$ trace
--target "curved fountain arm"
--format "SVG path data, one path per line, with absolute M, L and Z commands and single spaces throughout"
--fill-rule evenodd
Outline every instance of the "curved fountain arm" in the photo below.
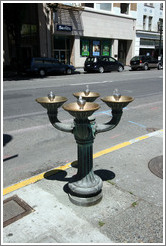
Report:
M 48 116 L 51 123 L 55 128 L 61 131 L 66 132 L 72 133 L 73 131 L 74 125 L 72 124 L 65 124 L 60 122 L 57 117 L 58 111 L 54 111 L 54 112 L 47 111 Z
M 117 126 L 120 121 L 121 117 L 123 113 L 123 111 L 121 110 L 119 111 L 112 111 L 112 118 L 109 122 L 102 124 L 97 124 L 96 129 L 96 134 L 98 133 L 105 132 L 111 130 Z

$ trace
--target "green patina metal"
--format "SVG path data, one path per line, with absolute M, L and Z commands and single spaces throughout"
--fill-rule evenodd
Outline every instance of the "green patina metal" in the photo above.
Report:
M 104 124 L 97 124 L 95 119 L 90 117 L 94 111 L 99 110 L 99 105 L 95 103 L 90 102 L 86 102 L 84 108 L 79 108 L 77 103 L 64 104 L 63 109 L 67 111 L 75 118 L 72 124 L 65 124 L 61 123 L 58 119 L 58 109 L 67 99 L 63 97 L 55 96 L 55 98 L 49 101 L 46 97 L 36 99 L 36 101 L 42 105 L 47 111 L 48 116 L 51 123 L 56 129 L 73 134 L 77 144 L 78 162 L 78 167 L 77 174 L 72 177 L 68 184 L 69 192 L 69 197 L 72 202 L 78 205 L 84 206 L 88 206 L 93 205 L 99 202 L 102 198 L 102 187 L 103 183 L 100 177 L 95 174 L 93 170 L 93 144 L 96 134 L 104 132 L 111 130 L 116 127 L 119 123 L 121 119 L 123 112 L 123 108 L 127 106 L 130 102 L 134 100 L 132 97 L 128 97 L 122 96 L 117 101 L 111 96 L 100 99 L 104 102 L 112 109 L 112 117 L 110 121 Z M 97 99 L 98 94 L 93 93 Z

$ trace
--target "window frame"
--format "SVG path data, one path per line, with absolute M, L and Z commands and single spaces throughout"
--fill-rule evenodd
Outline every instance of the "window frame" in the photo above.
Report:
M 90 8 L 94 8 L 94 3 L 84 3 L 84 6 Z
M 152 31 L 152 24 L 153 18 L 154 17 L 150 16 L 149 16 L 148 20 L 149 18 L 148 25 L 148 31 Z
M 82 57 L 86 57 L 90 55 L 90 40 L 85 38 L 86 39 L 80 39 L 80 56 Z M 85 51 L 83 51 L 83 42 L 85 46 L 86 44 L 87 46 L 87 55 Z
M 154 4 L 152 3 L 146 2 L 148 3 L 144 3 L 144 6 L 148 6 L 149 7 L 154 8 Z
M 130 3 L 120 3 L 120 14 L 124 14 L 129 15 L 130 5 Z M 127 11 L 126 12 L 122 12 L 122 5 L 124 9 L 124 5 L 127 9 Z
M 147 15 L 143 15 L 143 30 L 146 30 L 147 19 Z
M 100 3 L 96 2 L 94 5 L 94 7 L 96 10 L 103 11 L 111 12 L 112 10 L 112 6 L 113 8 L 112 3 L 108 2 L 103 3 L 99 2 Z M 109 4 L 110 6 L 110 8 L 108 9 L 102 9 L 100 6 L 98 9 L 97 4 L 99 6 L 100 5 L 101 6 L 103 4 Z
M 112 52 L 112 39 L 98 39 L 85 37 L 85 38 L 83 37 L 81 38 L 80 39 L 80 57 L 97 56 L 111 56 Z M 84 42 L 87 43 L 88 43 L 89 48 L 89 52 L 87 54 L 83 54 L 83 48 Z M 99 54 L 94 54 L 93 48 L 95 44 L 95 42 L 99 42 L 98 43 Z

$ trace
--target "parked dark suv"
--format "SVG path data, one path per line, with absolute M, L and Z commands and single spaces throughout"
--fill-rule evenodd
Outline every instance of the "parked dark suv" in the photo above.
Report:
M 89 72 L 94 71 L 102 73 L 106 71 L 117 71 L 122 72 L 124 69 L 124 65 L 112 57 L 104 56 L 97 57 L 91 56 L 92 57 L 87 57 L 84 64 L 84 71 Z
M 160 61 L 157 59 L 151 56 L 139 55 L 141 56 L 134 56 L 130 61 L 130 65 L 132 70 L 136 70 L 140 68 L 140 69 L 147 70 L 151 68 L 158 68 L 159 70 L 162 69 L 162 65 L 161 61 Z
M 48 58 L 36 57 L 26 62 L 28 63 L 24 64 L 21 70 L 26 73 L 31 73 L 39 75 L 43 77 L 44 76 L 48 74 L 53 74 L 60 73 L 67 74 L 71 74 L 74 72 L 75 68 L 74 66 L 66 64 L 64 64 L 60 62 L 56 59 L 52 58 Z

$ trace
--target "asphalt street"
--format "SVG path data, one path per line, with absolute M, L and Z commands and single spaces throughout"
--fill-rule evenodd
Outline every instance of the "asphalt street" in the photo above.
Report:
M 69 102 L 76 101 L 72 94 L 75 92 L 84 90 L 88 83 L 90 90 L 100 93 L 101 97 L 111 95 L 116 87 L 122 95 L 134 96 L 135 100 L 124 109 L 123 115 L 120 124 L 113 130 L 106 133 L 98 134 L 94 142 L 94 154 L 107 148 L 142 135 L 154 130 L 158 130 L 163 128 L 163 71 L 154 69 L 149 71 L 125 71 L 121 73 L 116 72 L 100 74 L 77 74 L 69 76 L 51 76 L 43 79 L 37 78 L 5 80 L 3 86 L 3 117 L 4 151 L 3 155 L 4 163 L 3 169 L 4 187 L 6 187 L 37 174 L 76 160 L 77 158 L 77 149 L 74 137 L 70 134 L 59 131 L 53 128 L 49 122 L 46 111 L 34 100 L 39 97 L 46 96 L 51 89 L 55 94 L 67 97 Z M 100 105 L 100 109 L 94 114 L 97 122 L 107 122 L 111 116 L 111 111 L 99 98 L 95 101 Z M 73 119 L 70 115 L 61 108 L 59 111 L 59 119 L 67 124 L 71 123 Z M 94 168 L 98 165 L 94 161 Z

